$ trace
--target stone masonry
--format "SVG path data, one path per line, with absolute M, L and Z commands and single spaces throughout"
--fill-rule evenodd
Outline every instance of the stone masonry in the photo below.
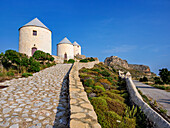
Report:
M 140 107 L 141 107 L 141 109 L 149 120 L 152 122 L 153 122 L 154 126 L 154 127 L 159 128 L 170 128 L 170 123 L 167 121 L 155 111 L 146 103 L 143 100 L 141 96 L 136 88 L 135 84 L 133 82 L 129 72 L 125 74 L 127 75 L 125 76 L 120 75 L 120 77 L 125 78 L 128 92 L 129 92 L 130 96 L 130 100 L 135 104 Z
M 84 67 L 88 68 L 92 68 L 96 62 L 83 63 L 75 62 L 70 72 L 69 77 L 69 84 L 70 102 L 70 115 L 71 113 L 70 120 L 70 128 L 101 128 L 101 127 L 97 121 L 97 117 L 95 112 L 93 108 L 93 107 L 88 99 L 87 95 L 81 82 L 80 83 L 79 73 L 80 72 L 78 72 L 80 68 Z
M 23 78 L 15 79 L 1 83 L 0 84 L 2 86 L 10 86 L 0 90 L 0 128 L 45 128 L 62 127 L 67 128 L 69 124 L 69 109 L 67 87 L 67 80 L 69 69 L 71 68 L 71 64 L 57 64 L 57 65 L 41 71 L 28 78 Z M 86 104 L 82 107 L 87 107 Z M 95 113 L 91 112 L 92 116 Z M 83 114 L 80 116 L 82 117 L 85 115 Z M 77 115 L 73 115 L 72 117 L 76 116 Z M 75 109 L 76 111 L 80 109 Z

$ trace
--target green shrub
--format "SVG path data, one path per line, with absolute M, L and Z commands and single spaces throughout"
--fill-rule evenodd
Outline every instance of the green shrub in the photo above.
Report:
M 91 62 L 96 60 L 92 57 L 91 57 L 87 59 Z
M 70 59 L 69 58 L 68 63 L 74 63 L 76 61 L 74 59 Z
M 85 91 L 88 93 L 91 93 L 92 91 L 92 87 L 85 87 Z
M 4 76 L 4 74 L 2 73 L 0 73 L 0 77 Z
M 43 61 L 44 65 L 45 63 L 45 62 L 47 59 L 49 63 L 49 61 L 54 61 L 54 58 L 52 57 L 53 56 L 48 53 L 43 52 L 43 51 L 38 50 L 34 52 L 33 58 L 37 59 L 35 60 Z
M 23 77 L 34 76 L 30 73 L 23 73 L 22 76 Z
M 89 61 L 86 59 L 82 59 L 78 62 L 82 62 L 87 63 Z
M 122 102 L 124 102 L 124 98 L 121 97 L 120 94 L 116 94 L 112 92 L 108 91 L 107 90 L 104 94 L 104 96 L 106 96 L 112 99 L 117 99 Z
M 30 65 L 28 69 L 28 72 L 39 72 L 40 70 L 40 63 L 36 61 L 35 61 L 33 57 L 30 57 L 29 61 Z
M 148 78 L 144 76 L 144 77 L 139 79 L 140 82 L 147 82 L 148 80 Z
M 102 67 L 100 68 L 103 70 L 106 68 Z
M 101 72 L 102 75 L 106 77 L 109 77 L 110 75 L 110 73 L 105 70 Z
M 64 59 L 64 63 L 67 63 L 69 61 L 65 60 Z
M 94 90 L 95 89 L 99 91 L 104 92 L 105 90 L 103 87 L 99 86 L 94 86 Z
M 84 81 L 84 85 L 89 87 L 94 85 L 94 83 L 95 83 L 93 79 L 88 79 Z
M 163 84 L 163 83 L 159 77 L 156 77 L 154 78 L 155 84 L 161 84 L 159 85 Z
M 10 76 L 14 76 L 14 73 L 12 72 L 7 72 L 7 74 L 5 75 Z
M 103 112 L 108 110 L 108 106 L 106 100 L 102 97 L 93 97 L 91 100 L 91 102 L 94 107 L 95 111 L 101 111 L 103 114 Z
M 79 71 L 84 72 L 88 72 L 88 69 L 84 68 L 83 68 Z
M 93 71 L 99 72 L 101 71 L 97 68 L 93 69 L 91 70 Z
M 113 82 L 113 78 L 111 77 L 107 77 L 107 80 L 112 83 Z
M 143 82 L 147 82 L 148 80 L 148 78 L 144 76 L 143 78 Z
M 123 116 L 124 112 L 126 108 L 126 105 L 118 99 L 112 99 L 108 97 L 106 99 L 108 106 L 109 110 L 112 111 L 116 112 L 118 115 Z
M 161 108 L 159 108 L 161 113 L 167 114 L 167 110 L 160 107 Z

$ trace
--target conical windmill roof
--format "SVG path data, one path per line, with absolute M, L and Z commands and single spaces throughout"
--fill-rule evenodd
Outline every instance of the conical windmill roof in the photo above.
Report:
M 23 26 L 21 27 L 28 26 L 34 26 L 41 27 L 45 28 L 49 30 L 38 18 L 36 18 L 34 19 Z
M 75 46 L 80 46 L 75 40 L 73 44 Z
M 59 44 L 71 44 L 72 46 L 72 44 L 68 39 L 66 36 L 63 40 L 58 43 Z

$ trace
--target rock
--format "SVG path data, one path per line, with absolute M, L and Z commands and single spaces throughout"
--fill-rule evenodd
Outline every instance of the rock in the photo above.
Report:
M 129 69 L 129 68 L 128 64 L 126 60 L 122 60 L 122 59 L 116 56 L 110 56 L 112 57 L 108 57 L 104 60 L 104 64 L 108 66 L 115 66 L 113 65 L 118 66 L 116 65 L 123 67 L 127 69 Z
M 32 121 L 32 119 L 30 118 L 26 118 L 24 119 L 28 122 Z
M 8 108 L 4 108 L 3 110 L 3 114 L 9 113 L 12 109 Z
M 143 65 L 132 64 L 128 64 L 129 68 L 143 72 L 148 73 L 146 72 L 150 72 L 150 70 L 149 66 Z
M 85 59 L 87 57 L 84 55 L 76 55 L 75 57 L 78 59 Z
M 57 112 L 56 117 L 60 117 L 66 112 L 62 111 L 58 113 Z
M 53 126 L 48 124 L 47 124 L 45 128 L 53 128 Z
M 10 128 L 19 128 L 19 124 L 15 124 L 9 127 Z
M 88 128 L 89 127 L 87 123 L 84 123 L 80 121 L 75 120 L 71 120 L 70 123 L 70 127 L 73 128 Z
M 39 120 L 42 120 L 46 117 L 41 116 L 38 117 Z
M 87 95 L 89 95 L 89 97 L 95 97 L 96 95 L 96 93 L 91 93 Z
M 15 112 L 19 112 L 22 111 L 22 108 L 18 108 L 14 109 Z
M 14 123 L 18 123 L 22 120 L 20 119 L 16 117 L 17 118 L 12 119 L 12 121 L 10 122 Z
M 115 69 L 120 70 L 124 72 L 128 72 L 129 71 L 131 73 L 132 77 L 140 77 L 138 78 L 145 76 L 149 77 L 154 76 L 156 76 L 156 74 L 150 72 L 150 70 L 149 66 L 143 65 L 131 64 L 127 64 L 129 63 L 125 60 L 122 60 L 122 59 L 116 56 L 110 56 L 112 57 L 107 57 L 104 62 L 105 65 L 112 67 Z

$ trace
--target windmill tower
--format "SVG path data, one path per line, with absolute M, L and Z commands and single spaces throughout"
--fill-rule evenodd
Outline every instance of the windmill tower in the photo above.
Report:
M 28 55 L 28 56 L 32 56 L 36 50 L 40 50 L 45 52 L 51 54 L 51 34 L 52 34 L 51 30 L 48 29 L 41 21 L 36 18 L 31 21 L 23 26 L 19 28 L 19 51 L 20 53 L 24 53 Z

